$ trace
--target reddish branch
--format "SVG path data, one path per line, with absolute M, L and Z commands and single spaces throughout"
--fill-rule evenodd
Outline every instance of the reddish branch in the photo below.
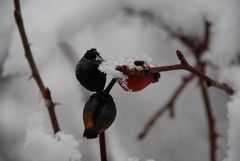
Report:
M 191 74 L 183 78 L 182 83 L 178 86 L 173 94 L 164 106 L 161 107 L 149 120 L 144 127 L 144 128 L 140 134 L 138 135 L 138 139 L 142 140 L 143 139 L 144 139 L 146 135 L 149 131 L 154 125 L 158 119 L 159 118 L 160 118 L 168 109 L 170 113 L 170 117 L 174 117 L 174 113 L 175 105 L 177 99 L 185 88 L 189 83 L 191 81 L 192 81 L 195 75 Z
M 198 77 L 206 82 L 208 86 L 213 86 L 222 90 L 231 95 L 234 93 L 233 89 L 226 84 L 225 83 L 221 83 L 211 78 L 204 73 L 190 65 L 180 51 L 177 51 L 177 56 L 181 63 L 180 64 L 165 66 L 150 67 L 147 69 L 149 69 L 147 74 L 150 74 L 162 72 L 180 70 L 186 70 L 198 76 Z M 145 69 L 141 69 L 131 68 L 131 69 L 126 66 L 119 66 L 115 69 L 127 75 L 142 75 L 142 76 L 146 75 L 146 71 Z
M 100 150 L 101 161 L 107 161 L 107 156 L 106 147 L 105 136 L 105 132 L 101 133 L 99 136 Z
M 45 101 L 45 104 L 48 110 L 53 130 L 55 134 L 60 130 L 59 126 L 55 112 L 55 104 L 52 100 L 51 94 L 50 90 L 46 87 L 45 86 L 42 80 L 32 54 L 25 30 L 23 21 L 21 13 L 20 3 L 19 0 L 14 0 L 14 5 L 15 7 L 14 14 L 16 22 L 20 35 L 25 53 L 25 56 L 28 62 L 31 69 L 31 76 L 36 82 L 41 92 L 42 96 Z
M 210 161 L 216 161 L 217 159 L 217 135 L 218 137 L 216 130 L 214 117 L 213 110 L 211 105 L 209 96 L 208 91 L 203 81 L 200 78 L 200 86 L 203 100 L 205 107 L 208 122 L 209 136 L 209 141 L 210 141 L 209 145 L 210 155 L 209 153 L 210 159 Z M 176 36 L 181 42 L 191 50 L 192 50 L 195 57 L 197 61 L 198 66 L 201 66 L 201 70 L 204 74 L 206 65 L 201 59 L 202 54 L 209 48 L 209 44 L 211 35 L 211 23 L 210 23 L 207 21 L 205 21 L 205 29 L 204 38 L 202 42 L 198 43 L 191 44 L 188 40 L 189 40 L 187 37 L 179 35 L 180 36 Z M 194 46 L 194 44 L 199 44 L 196 46 Z M 191 41 L 194 42 L 194 40 Z
M 198 40 L 197 38 L 186 36 L 182 34 L 174 32 L 168 25 L 163 22 L 157 17 L 154 14 L 154 13 L 149 10 L 142 9 L 140 10 L 135 10 L 132 8 L 128 7 L 124 7 L 123 9 L 126 14 L 133 16 L 139 16 L 150 21 L 150 22 L 155 24 L 156 25 L 161 25 L 161 28 L 165 30 L 167 33 L 173 37 L 177 38 L 179 40 L 186 46 L 195 54 L 199 56 L 198 57 L 208 49 L 211 35 L 211 24 L 210 22 L 205 20 L 204 24 L 205 26 L 204 37 L 202 41 Z
M 216 157 L 217 143 L 217 135 L 218 137 L 216 130 L 214 116 L 212 108 L 210 101 L 209 95 L 206 87 L 203 81 L 201 79 L 200 82 L 200 86 L 203 100 L 205 107 L 208 122 L 209 130 L 209 135 L 210 145 L 209 143 L 210 149 L 210 160 L 212 161 L 216 161 Z M 204 69 L 204 65 L 202 65 L 203 70 Z M 204 70 L 203 71 L 204 73 Z
M 105 132 L 104 132 L 100 134 L 99 135 L 100 151 L 101 161 L 106 161 L 108 160 L 107 157 L 106 145 L 105 138 Z M 108 86 L 107 87 L 104 91 L 104 92 L 109 93 L 116 82 L 116 79 L 112 79 Z
M 192 51 L 197 58 L 201 58 L 199 57 L 209 48 L 209 44 L 211 35 L 210 28 L 211 30 L 211 23 L 207 21 L 204 22 L 205 26 L 205 29 L 203 41 L 201 42 L 195 38 L 192 38 L 187 36 L 172 32 L 172 36 L 176 37 L 177 38 L 186 46 Z
M 198 63 L 197 65 L 204 67 L 205 66 L 203 61 L 201 61 L 201 57 L 204 53 L 204 52 L 208 50 L 210 42 L 211 34 L 211 23 L 208 21 L 206 19 L 204 23 L 205 27 L 204 36 L 202 41 L 199 40 L 199 39 L 183 35 L 184 34 L 175 33 L 175 32 L 171 30 L 171 28 L 162 22 L 160 22 L 152 12 L 148 10 L 140 10 L 136 11 L 131 8 L 124 8 L 125 12 L 130 15 L 137 15 L 152 22 L 156 24 L 161 24 L 161 27 L 168 33 L 172 36 L 176 38 L 192 51 L 192 52 L 196 59 Z M 212 108 L 210 102 L 207 89 L 204 83 L 205 80 L 207 83 L 207 85 L 211 85 L 221 89 L 228 93 L 229 94 L 233 94 L 234 92 L 232 88 L 225 84 L 222 84 L 218 82 L 211 79 L 211 80 L 207 81 L 203 78 L 205 74 L 205 73 L 204 69 L 203 71 L 202 69 L 201 76 L 196 73 L 194 73 L 190 67 L 188 71 L 193 72 L 193 73 L 198 75 L 200 79 L 200 86 L 205 107 L 207 116 L 209 129 L 210 151 L 210 160 L 212 161 L 216 161 L 216 152 L 217 146 L 216 148 L 217 140 L 217 133 L 216 133 L 214 117 Z M 154 115 L 156 116 L 161 115 L 165 110 L 166 112 L 167 107 L 161 109 Z M 145 128 L 147 132 L 151 125 L 152 127 L 151 120 L 157 121 L 153 117 L 149 122 L 147 126 Z M 175 70 L 181 69 L 181 67 L 179 66 L 169 66 L 171 70 L 171 68 L 179 68 Z M 175 98 L 174 97 L 176 96 L 172 96 L 170 100 Z M 144 132 L 141 134 L 146 135 Z

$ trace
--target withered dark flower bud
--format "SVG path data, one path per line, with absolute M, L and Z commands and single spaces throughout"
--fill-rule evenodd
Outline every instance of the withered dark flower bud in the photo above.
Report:
M 96 91 L 102 91 L 104 88 L 106 81 L 106 74 L 102 72 L 98 69 L 99 65 L 103 62 L 103 59 L 97 51 L 96 49 L 91 49 L 89 50 L 88 50 L 78 63 L 75 70 L 76 74 L 76 78 L 79 80 L 80 84 L 86 88 L 87 89 L 93 92 Z
M 114 121 L 116 116 L 116 107 L 112 97 L 110 94 L 103 92 L 98 92 L 93 94 L 87 102 L 84 107 L 83 115 L 83 119 L 85 127 L 84 133 L 83 136 L 89 139 L 97 138 L 98 134 L 99 134 L 103 132 L 108 128 L 109 128 Z
M 158 82 L 161 76 L 160 73 L 154 73 L 153 75 L 154 79 L 152 83 L 154 83 Z

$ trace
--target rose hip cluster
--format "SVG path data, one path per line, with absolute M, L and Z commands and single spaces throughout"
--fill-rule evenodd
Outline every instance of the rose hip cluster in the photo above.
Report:
M 83 114 L 83 118 L 85 129 L 83 135 L 85 137 L 88 139 L 92 139 L 97 137 L 100 133 L 104 132 L 108 128 L 109 128 L 114 121 L 116 116 L 116 106 L 112 97 L 107 91 L 104 91 L 104 87 L 106 82 L 106 74 L 102 72 L 98 69 L 99 65 L 104 61 L 96 49 L 89 49 L 85 54 L 78 63 L 76 67 L 76 78 L 79 80 L 80 84 L 90 91 L 95 93 L 91 95 L 84 107 Z M 118 81 L 119 85 L 125 90 L 128 91 L 130 90 L 134 92 L 141 90 L 151 83 L 157 82 L 160 76 L 159 72 L 154 74 L 146 76 L 130 76 L 129 74 L 125 84 L 123 86 L 122 81 Z M 136 61 L 133 63 L 137 66 L 145 66 L 144 61 Z M 114 79 L 118 80 L 121 78 L 116 78 Z

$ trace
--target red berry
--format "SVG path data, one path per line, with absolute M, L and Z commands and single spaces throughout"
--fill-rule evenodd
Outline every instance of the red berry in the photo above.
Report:
M 149 84 L 153 83 L 158 82 L 160 77 L 160 73 L 157 73 L 149 74 L 149 70 L 145 67 L 144 61 L 136 61 L 135 60 L 134 65 L 138 66 L 142 66 L 143 69 L 145 69 L 145 74 L 144 76 L 130 75 L 126 75 L 129 77 L 126 80 L 118 79 L 118 82 L 123 89 L 127 91 L 129 91 L 136 92 L 141 90 L 148 86 Z M 117 70 L 123 71 L 127 69 L 129 67 L 125 66 L 127 65 L 117 66 Z
M 122 88 L 127 91 L 131 91 L 134 92 L 139 91 L 143 89 L 148 86 L 148 85 L 154 81 L 154 76 L 152 75 L 148 75 L 150 76 L 128 76 L 127 80 L 126 78 L 126 83 L 128 84 L 124 85 L 123 83 L 119 83 Z

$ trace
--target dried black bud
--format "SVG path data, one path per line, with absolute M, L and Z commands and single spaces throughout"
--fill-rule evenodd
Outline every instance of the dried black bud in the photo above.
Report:
M 161 76 L 160 73 L 155 73 L 153 74 L 154 80 L 152 83 L 154 83 L 158 82 Z
M 134 65 L 138 66 L 142 66 L 146 63 L 145 62 L 140 60 L 136 60 L 135 62 L 134 60 Z
M 103 92 L 97 92 L 92 95 L 85 105 L 83 113 L 83 121 L 84 119 L 85 130 L 83 136 L 89 139 L 92 139 L 97 137 L 97 135 L 103 132 L 108 128 L 109 128 L 114 121 L 116 116 L 116 107 L 112 97 L 110 94 Z
M 96 129 L 85 129 L 83 135 L 85 137 L 88 139 L 93 139 L 97 137 L 99 133 Z
M 76 78 L 79 80 L 80 84 L 89 90 L 93 92 L 94 91 L 102 91 L 104 88 L 106 81 L 106 74 L 102 72 L 98 69 L 99 66 L 103 60 L 99 53 L 98 53 L 96 49 L 91 49 L 90 51 L 89 49 L 78 63 L 75 70 L 76 74 Z

